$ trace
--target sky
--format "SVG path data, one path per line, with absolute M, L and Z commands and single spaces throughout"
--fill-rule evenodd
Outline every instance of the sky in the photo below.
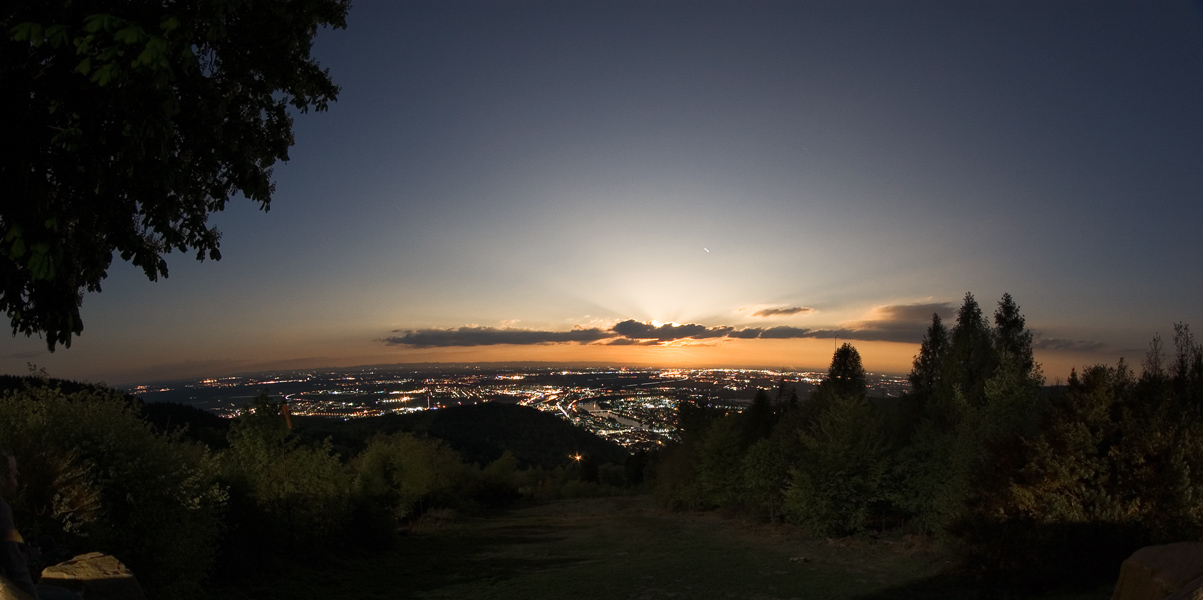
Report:
M 1036 340 L 1037 357 L 1050 384 L 1088 363 L 1140 362 L 1153 336 L 1172 337 L 1174 323 L 1203 324 L 1203 3 L 1185 1 L 815 2 L 359 0 L 344 30 L 321 30 L 311 51 L 342 90 L 327 112 L 296 115 L 290 161 L 276 165 L 270 212 L 241 199 L 210 219 L 222 232 L 221 261 L 196 262 L 191 254 L 169 254 L 170 278 L 153 283 L 117 257 L 101 292 L 84 296 L 82 337 L 51 354 L 39 338 L 0 337 L 0 370 L 23 375 L 32 363 L 56 377 L 120 384 L 278 369 L 426 362 L 547 362 L 673 366 L 825 369 L 837 342 L 854 343 L 870 372 L 906 373 L 934 312 L 951 321 L 967 292 L 991 315 L 1004 292 L 1015 297 Z

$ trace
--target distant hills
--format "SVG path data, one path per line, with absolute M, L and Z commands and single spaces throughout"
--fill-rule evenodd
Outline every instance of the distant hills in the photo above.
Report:
M 471 462 L 486 464 L 495 460 L 508 450 L 517 458 L 520 467 L 552 468 L 568 465 L 577 454 L 587 457 L 597 464 L 621 464 L 629 454 L 625 448 L 574 425 L 555 415 L 519 405 L 489 402 L 404 414 L 342 421 L 315 417 L 294 417 L 297 429 L 307 436 L 331 437 L 336 445 L 353 450 L 373 434 L 407 432 L 441 439 Z
M 597 464 L 622 464 L 630 453 L 625 448 L 578 427 L 553 414 L 514 404 L 487 402 L 399 415 L 343 420 L 318 417 L 292 417 L 296 432 L 304 438 L 315 440 L 331 438 L 337 450 L 345 456 L 355 456 L 373 435 L 406 432 L 442 440 L 462 455 L 467 461 L 485 465 L 495 460 L 508 450 L 517 458 L 520 467 L 552 468 L 569 465 L 575 455 L 587 457 Z M 225 447 L 230 420 L 198 408 L 171 402 L 144 402 L 132 395 L 123 393 L 155 431 L 162 433 L 183 429 L 186 436 L 215 448 Z M 82 391 L 113 392 L 112 388 L 57 379 L 45 379 L 32 376 L 0 375 L 0 392 L 49 385 L 69 394 Z

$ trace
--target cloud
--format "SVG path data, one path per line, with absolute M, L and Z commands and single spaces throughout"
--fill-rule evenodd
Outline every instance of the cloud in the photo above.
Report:
M 382 340 L 385 344 L 426 348 L 460 346 L 564 344 L 569 343 L 611 345 L 664 345 L 678 341 L 741 339 L 763 339 L 840 338 L 852 340 L 918 343 L 922 339 L 933 313 L 948 315 L 954 309 L 947 303 L 884 306 L 874 309 L 867 320 L 845 324 L 844 328 L 812 329 L 786 326 L 736 328 L 732 326 L 707 326 L 693 323 L 681 324 L 670 323 L 661 325 L 629 319 L 616 323 L 611 328 L 593 327 L 579 327 L 566 331 L 547 331 L 507 327 L 501 328 L 472 325 L 447 329 L 398 330 Z M 783 309 L 766 309 L 757 313 L 797 314 L 814 310 L 802 307 Z
M 511 328 L 475 327 L 466 326 L 455 329 L 425 329 L 404 331 L 402 335 L 388 337 L 383 340 L 387 345 L 403 345 L 423 348 L 461 346 L 477 346 L 506 344 L 525 345 L 582 342 L 591 342 L 614 337 L 613 333 L 596 328 L 576 329 L 565 331 L 543 331 Z
M 685 338 L 719 337 L 723 334 L 718 334 L 701 325 L 695 324 L 687 324 L 679 325 L 671 323 L 659 326 L 649 323 L 645 323 L 633 320 L 625 320 L 613 326 L 612 331 L 624 337 L 634 339 L 653 339 L 661 341 L 668 341 Z M 728 328 L 715 328 L 721 330 L 731 330 Z
M 661 342 L 653 339 L 645 340 L 638 340 L 627 338 L 614 338 L 610 340 L 599 343 L 602 345 L 621 346 L 648 346 L 657 345 Z
M 784 308 L 769 308 L 760 310 L 753 312 L 751 316 L 756 317 L 788 316 L 813 312 L 815 309 L 807 307 L 788 307 Z
M 738 339 L 754 339 L 759 337 L 763 333 L 764 329 L 760 328 L 745 328 L 745 329 L 733 331 L 727 335 L 728 337 Z
M 876 312 L 887 316 L 888 319 L 902 321 L 919 321 L 930 325 L 932 314 L 939 314 L 942 320 L 951 319 L 957 308 L 953 303 L 947 302 L 940 303 L 920 303 L 905 305 L 889 305 L 878 308 Z
M 763 329 L 758 337 L 760 339 L 787 339 L 813 337 L 818 337 L 813 335 L 813 331 L 808 329 L 784 326 Z
M 843 337 L 865 341 L 879 341 L 917 343 L 921 341 L 931 323 L 933 314 L 939 314 L 943 320 L 948 320 L 956 309 L 951 303 L 919 303 L 904 305 L 889 305 L 875 308 L 870 314 L 870 319 L 847 323 L 845 329 L 823 332 L 830 334 L 817 337 Z
M 1073 340 L 1057 338 L 1040 338 L 1033 342 L 1033 349 L 1068 351 L 1078 351 L 1089 352 L 1102 350 L 1106 347 L 1104 343 L 1084 340 Z

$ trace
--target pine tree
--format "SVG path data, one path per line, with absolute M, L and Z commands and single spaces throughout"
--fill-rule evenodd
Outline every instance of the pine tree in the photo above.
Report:
M 993 335 L 972 293 L 967 293 L 957 315 L 957 322 L 952 330 L 949 351 L 944 361 L 941 377 L 941 395 L 950 398 L 959 390 L 970 404 L 981 404 L 984 400 L 985 383 L 994 374 L 999 360 L 993 344 Z
M 1030 373 L 1036 368 L 1032 348 L 1032 333 L 1025 329 L 1025 319 L 1019 311 L 1019 308 L 1009 293 L 1005 293 L 1000 301 L 994 316 L 995 328 L 994 333 L 996 350 L 1001 362 L 1012 362 L 1022 373 Z
M 745 448 L 770 435 L 775 421 L 773 409 L 768 394 L 761 388 L 756 393 L 752 402 L 746 410 L 740 415 L 743 431 L 743 447 Z
M 850 343 L 844 343 L 834 354 L 827 378 L 819 385 L 822 392 L 862 398 L 866 396 L 867 379 L 859 353 Z
M 919 354 L 915 357 L 912 370 L 908 377 L 912 390 L 912 394 L 922 399 L 928 398 L 935 392 L 940 380 L 941 366 L 949 347 L 948 332 L 944 326 L 938 314 L 933 313 L 932 322 L 923 339 Z

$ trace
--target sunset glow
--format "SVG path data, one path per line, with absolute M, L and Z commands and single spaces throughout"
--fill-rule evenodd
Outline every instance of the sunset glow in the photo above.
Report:
M 693 367 L 747 366 L 826 369 L 837 340 L 855 344 L 871 372 L 906 373 L 934 312 L 949 321 L 967 291 L 990 313 L 1005 291 L 1021 306 L 1049 383 L 1088 363 L 1139 362 L 1153 335 L 1169 336 L 1175 321 L 1203 326 L 1203 283 L 1193 257 L 1203 256 L 1203 110 L 1203 17 L 1191 2 L 1097 6 L 1092 3 L 950 3 L 928 12 L 908 3 L 830 3 L 454 2 L 356 2 L 345 31 L 319 31 L 313 53 L 342 90 L 327 112 L 297 115 L 290 161 L 275 166 L 276 191 L 269 214 L 236 200 L 213 220 L 222 232 L 222 260 L 197 263 L 191 255 L 169 254 L 170 278 L 154 282 L 118 258 L 101 292 L 84 297 L 85 331 L 70 349 L 48 354 L 41 339 L 0 340 L 0 367 L 23 374 L 32 362 L 58 377 L 123 383 L 182 377 L 216 377 L 260 369 L 430 362 L 538 362 Z

